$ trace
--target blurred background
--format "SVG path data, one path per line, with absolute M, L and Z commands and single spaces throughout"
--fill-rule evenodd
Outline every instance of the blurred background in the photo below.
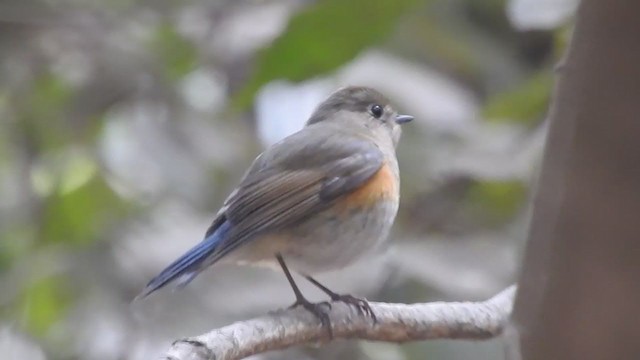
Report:
M 320 276 L 332 289 L 386 302 L 464 301 L 485 299 L 515 281 L 529 213 L 528 202 L 545 138 L 545 114 L 553 85 L 553 67 L 566 45 L 577 0 L 406 0 L 388 1 L 228 0 L 188 1 L 3 0 L 0 4 L 0 352 L 7 359 L 151 359 L 163 353 L 174 340 L 290 305 L 294 297 L 282 273 L 222 265 L 204 273 L 182 291 L 166 289 L 141 302 L 130 302 L 152 276 L 200 240 L 219 206 L 255 156 L 268 145 L 299 129 L 315 106 L 336 88 L 346 85 L 372 85 L 388 96 L 400 111 L 417 117 L 406 127 L 398 152 L 402 181 L 401 209 L 387 251 L 345 270 Z M 258 359 L 498 359 L 503 356 L 501 342 L 430 341 L 403 345 L 341 341 L 321 348 L 301 347 L 254 357 Z M 300 280 L 304 292 L 312 299 L 324 301 L 323 295 Z

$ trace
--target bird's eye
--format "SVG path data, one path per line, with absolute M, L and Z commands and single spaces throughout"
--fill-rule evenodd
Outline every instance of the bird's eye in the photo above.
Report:
M 378 104 L 375 104 L 371 106 L 370 111 L 372 115 L 376 118 L 380 118 L 382 116 L 383 112 L 383 108 L 382 106 Z

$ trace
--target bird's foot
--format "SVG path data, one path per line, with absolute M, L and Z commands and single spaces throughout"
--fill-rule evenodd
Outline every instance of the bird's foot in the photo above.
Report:
M 288 308 L 294 308 L 300 306 L 302 307 L 311 313 L 318 319 L 320 320 L 322 326 L 327 329 L 329 339 L 333 339 L 333 333 L 331 323 L 329 316 L 329 312 L 331 309 L 331 303 L 326 301 L 315 303 L 310 302 L 304 298 L 300 298 Z
M 335 293 L 331 295 L 332 301 L 341 302 L 351 305 L 355 306 L 359 313 L 370 317 L 376 324 L 377 321 L 376 316 L 367 300 L 362 298 L 358 298 L 348 294 L 335 294 Z

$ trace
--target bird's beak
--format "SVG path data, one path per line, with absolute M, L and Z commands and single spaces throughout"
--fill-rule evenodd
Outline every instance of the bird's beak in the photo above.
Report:
M 413 116 L 409 115 L 397 115 L 396 118 L 396 123 L 398 124 L 402 124 L 407 123 L 413 120 L 414 118 Z

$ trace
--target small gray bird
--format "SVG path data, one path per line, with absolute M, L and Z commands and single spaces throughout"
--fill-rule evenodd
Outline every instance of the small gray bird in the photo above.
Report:
M 257 157 L 236 188 L 229 196 L 206 232 L 203 240 L 150 281 L 138 297 L 144 297 L 175 280 L 183 287 L 204 269 L 217 262 L 279 265 L 284 272 L 296 296 L 295 305 L 303 306 L 314 314 L 331 330 L 325 307 L 310 302 L 300 292 L 289 270 L 293 269 L 329 295 L 333 301 L 342 301 L 356 305 L 361 310 L 376 319 L 367 302 L 349 295 L 338 295 L 310 277 L 320 272 L 342 268 L 377 249 L 386 241 L 397 212 L 399 203 L 399 172 L 395 149 L 401 134 L 400 125 L 413 120 L 412 116 L 398 114 L 383 95 L 373 89 L 365 87 L 346 87 L 335 92 L 315 110 L 302 130 L 273 145 Z

